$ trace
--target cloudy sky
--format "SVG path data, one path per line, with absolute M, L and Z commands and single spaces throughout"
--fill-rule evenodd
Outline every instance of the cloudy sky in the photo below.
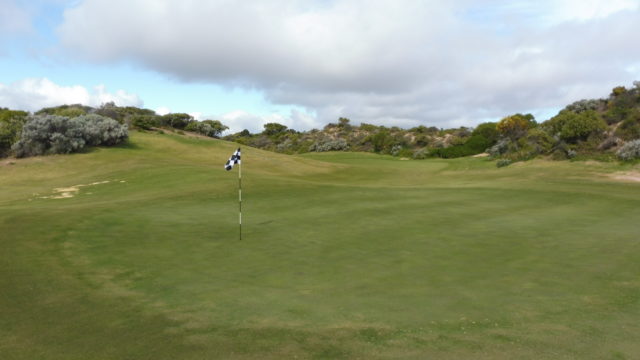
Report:
M 531 112 L 542 122 L 567 104 L 580 99 L 606 97 L 612 87 L 640 81 L 640 0 L 313 0 L 178 0 L 0 0 L 0 106 L 31 111 L 47 106 L 75 103 L 97 106 L 108 101 L 154 109 L 157 113 L 188 112 L 201 119 L 219 119 L 236 131 L 246 128 L 258 132 L 266 122 L 280 122 L 299 131 L 321 126 L 342 116 L 360 122 L 406 127 L 422 124 L 441 127 L 470 126 L 517 112 Z

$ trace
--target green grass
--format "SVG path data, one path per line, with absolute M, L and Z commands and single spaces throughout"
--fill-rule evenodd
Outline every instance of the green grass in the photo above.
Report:
M 0 163 L 0 349 L 1 359 L 336 359 L 340 358 L 491 359 L 634 359 L 640 352 L 640 183 L 615 181 L 606 175 L 638 166 L 611 163 L 530 161 L 499 169 L 487 159 L 404 161 L 389 157 L 352 153 L 311 154 L 293 157 L 243 147 L 243 241 L 238 240 L 237 211 L 237 173 L 225 172 L 222 166 L 236 147 L 230 143 L 170 135 L 133 133 L 129 145 L 79 154 L 26 159 Z M 73 198 L 52 199 L 53 189 L 105 181 L 110 182 L 81 187 Z

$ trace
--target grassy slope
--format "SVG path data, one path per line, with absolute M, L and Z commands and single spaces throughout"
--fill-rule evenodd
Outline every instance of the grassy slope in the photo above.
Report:
M 319 154 L 291 157 L 243 148 L 244 240 L 237 241 L 237 176 L 221 169 L 235 145 L 218 141 L 134 133 L 129 146 L 80 154 L 20 160 L 14 165 L 0 165 L 0 353 L 3 359 L 130 359 L 275 358 L 466 358 L 632 358 L 640 352 L 640 227 L 640 184 L 609 181 L 600 174 L 622 169 L 618 165 L 535 161 L 500 169 L 484 159 L 405 161 L 368 154 Z M 106 181 L 110 183 L 82 187 L 71 199 L 41 199 L 55 188 Z

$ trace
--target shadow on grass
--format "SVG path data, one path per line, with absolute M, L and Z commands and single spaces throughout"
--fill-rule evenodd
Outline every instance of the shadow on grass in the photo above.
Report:
M 95 146 L 85 147 L 75 152 L 79 154 L 90 154 L 95 152 L 101 149 L 108 149 L 112 148 L 130 150 L 138 150 L 143 149 L 138 145 L 129 141 L 124 142 L 116 145 L 108 146 Z
M 138 150 L 142 149 L 139 145 L 128 140 L 124 142 L 123 143 L 112 146 L 114 148 L 126 149 L 131 150 Z

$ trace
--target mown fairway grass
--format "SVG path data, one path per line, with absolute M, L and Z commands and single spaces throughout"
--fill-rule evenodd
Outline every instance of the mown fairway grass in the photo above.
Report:
M 635 359 L 640 357 L 640 183 L 615 181 L 605 175 L 631 167 L 611 164 L 533 161 L 499 169 L 487 159 L 404 161 L 389 157 L 351 153 L 286 156 L 243 147 L 244 240 L 238 241 L 237 210 L 237 170 L 225 172 L 222 166 L 236 146 L 226 142 L 167 135 L 132 133 L 130 145 L 80 154 L 26 159 L 0 163 L 0 359 L 263 359 L 304 358 L 525 359 Z M 84 184 L 71 198 L 53 199 L 54 189 Z

